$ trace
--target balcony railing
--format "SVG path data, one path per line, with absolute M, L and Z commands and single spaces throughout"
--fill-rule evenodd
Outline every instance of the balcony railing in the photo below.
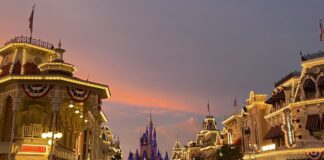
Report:
M 45 132 L 48 132 L 48 128 L 46 127 L 44 127 L 40 124 L 32 124 L 30 125 L 23 125 L 23 128 L 22 137 L 40 138 L 41 138 L 41 134 Z
M 21 37 L 16 37 L 12 39 L 5 43 L 5 45 L 7 45 L 13 43 L 27 43 L 41 47 L 52 50 L 54 49 L 54 45 L 48 42 L 40 41 L 42 40 L 33 39 L 29 37 L 19 36 Z

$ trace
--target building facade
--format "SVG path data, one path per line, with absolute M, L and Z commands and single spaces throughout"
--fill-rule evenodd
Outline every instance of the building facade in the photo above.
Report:
M 104 126 L 102 127 L 101 128 L 101 132 L 100 136 L 101 140 L 99 146 L 99 152 L 100 152 L 104 153 L 99 155 L 102 155 L 97 159 L 104 160 L 120 160 L 122 159 L 122 155 L 120 145 L 119 136 L 115 141 L 114 138 L 115 138 L 110 129 L 108 126 Z
M 61 48 L 61 42 L 56 48 L 50 43 L 26 37 L 15 37 L 6 43 L 0 50 L 0 55 L 2 59 L 0 70 L 0 159 L 14 159 L 21 160 L 32 159 L 36 160 L 55 159 L 81 159 L 79 160 L 97 159 L 101 154 L 98 149 L 100 138 L 100 127 L 102 123 L 107 122 L 107 118 L 101 108 L 101 100 L 110 97 L 110 92 L 107 85 L 97 83 L 77 78 L 73 74 L 76 69 L 74 65 L 64 62 L 63 58 L 63 54 L 65 50 Z
M 140 149 L 135 152 L 136 153 L 131 152 L 129 153 L 128 160 L 169 160 L 168 153 L 166 152 L 164 159 L 163 156 L 159 150 L 158 151 L 157 135 L 156 130 L 153 124 L 151 113 L 150 115 L 150 119 L 149 124 L 150 125 L 146 126 L 146 130 L 142 135 L 140 138 Z
M 204 119 L 202 123 L 202 130 L 196 135 L 196 139 L 192 141 L 187 142 L 187 144 L 183 147 L 182 148 L 178 139 L 177 140 L 174 146 L 173 151 L 172 159 L 175 160 L 187 160 L 191 159 L 200 160 L 214 159 L 215 153 L 215 151 L 221 147 L 223 143 L 221 132 L 221 131 L 217 129 L 216 124 L 215 118 L 213 116 L 209 115 L 204 118 Z
M 324 143 L 324 92 L 324 52 L 320 52 L 312 54 L 301 55 L 301 64 L 302 68 L 300 72 L 293 72 L 276 82 L 271 96 L 259 95 L 251 91 L 250 96 L 240 114 L 234 115 L 228 118 L 223 122 L 226 132 L 234 131 L 232 136 L 224 134 L 226 139 L 240 137 L 241 141 L 241 146 L 245 154 L 243 159 L 270 160 L 274 159 L 279 160 L 294 160 L 323 159 Z M 239 119 L 240 123 L 235 126 L 235 119 Z M 239 128 L 241 132 L 235 131 L 234 133 L 235 128 Z

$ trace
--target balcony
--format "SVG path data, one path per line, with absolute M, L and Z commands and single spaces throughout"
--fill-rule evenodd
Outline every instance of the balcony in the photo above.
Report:
M 25 138 L 41 138 L 42 133 L 47 132 L 50 130 L 46 127 L 44 127 L 40 124 L 32 124 L 30 125 L 23 125 L 22 137 Z
M 21 37 L 16 37 L 12 39 L 5 43 L 5 45 L 17 43 L 26 43 L 41 47 L 51 50 L 55 49 L 54 48 L 54 45 L 48 42 L 40 41 L 42 40 L 33 39 L 29 37 L 19 36 Z

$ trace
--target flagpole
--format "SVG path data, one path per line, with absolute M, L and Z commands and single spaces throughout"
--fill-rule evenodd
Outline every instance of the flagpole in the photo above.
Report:
M 32 10 L 31 14 L 29 18 L 29 22 L 30 36 L 30 44 L 32 40 L 33 27 L 33 23 L 34 15 L 35 3 L 32 8 Z

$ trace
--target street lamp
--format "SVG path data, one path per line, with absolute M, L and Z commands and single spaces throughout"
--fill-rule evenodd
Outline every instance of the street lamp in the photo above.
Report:
M 53 153 L 54 155 L 55 144 L 56 140 L 61 139 L 63 136 L 64 135 L 60 132 L 54 132 L 54 134 L 53 136 L 53 132 L 45 132 L 41 134 L 41 137 L 44 139 L 48 139 L 48 145 L 51 145 L 52 146 L 51 149 L 50 155 L 49 155 L 52 160 Z

